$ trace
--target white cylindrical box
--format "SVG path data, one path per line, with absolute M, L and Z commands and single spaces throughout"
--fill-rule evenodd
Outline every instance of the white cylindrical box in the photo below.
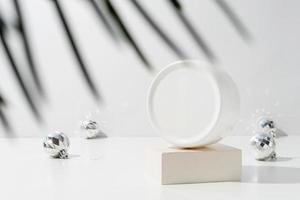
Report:
M 229 134 L 238 118 L 239 112 L 239 96 L 237 88 L 230 76 L 223 70 L 219 67 L 213 66 L 204 62 L 193 60 L 185 60 L 170 64 L 158 73 L 151 84 L 148 94 L 147 103 L 147 108 L 150 121 L 152 125 L 158 134 L 169 142 L 179 147 L 187 148 L 203 146 L 217 142 L 225 136 Z

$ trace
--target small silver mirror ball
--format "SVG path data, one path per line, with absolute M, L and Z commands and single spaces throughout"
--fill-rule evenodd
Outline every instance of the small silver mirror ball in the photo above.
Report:
M 48 134 L 43 143 L 43 146 L 46 152 L 51 156 L 55 158 L 59 158 L 64 159 L 68 158 L 68 151 L 70 144 L 70 142 L 68 136 L 61 132 L 56 131 L 56 132 L 49 134 Z
M 276 129 L 274 121 L 270 119 L 266 118 L 261 118 L 260 120 L 259 118 L 258 124 L 258 128 L 263 132 L 265 132 L 270 133 L 270 132 L 275 136 Z
M 99 131 L 99 127 L 97 122 L 92 120 L 86 120 L 81 123 L 81 129 L 85 132 L 85 136 L 87 139 L 91 139 L 98 138 L 102 132 L 101 131 L 100 129 Z
M 276 159 L 276 154 L 275 150 L 276 146 L 275 139 L 272 133 L 259 132 L 251 138 L 250 143 L 255 152 L 255 158 L 258 160 L 263 161 Z

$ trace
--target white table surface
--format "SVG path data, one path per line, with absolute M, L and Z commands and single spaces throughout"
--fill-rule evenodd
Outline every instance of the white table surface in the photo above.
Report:
M 226 138 L 221 142 L 243 149 L 243 170 L 241 182 L 230 182 L 172 185 L 161 185 L 145 173 L 145 150 L 156 145 L 165 145 L 160 138 L 114 138 L 91 140 L 76 138 L 71 138 L 70 159 L 64 160 L 49 158 L 42 149 L 42 139 L 35 138 L 19 139 L 0 139 L 0 200 L 41 199 L 54 199 L 83 200 L 92 199 L 111 200 L 126 199 L 130 200 L 161 199 L 171 200 L 200 199 L 252 199 L 273 200 L 300 199 L 300 137 L 292 136 L 278 139 L 278 160 L 274 162 L 261 162 L 254 160 L 249 147 L 249 137 L 240 137 L 234 136 Z

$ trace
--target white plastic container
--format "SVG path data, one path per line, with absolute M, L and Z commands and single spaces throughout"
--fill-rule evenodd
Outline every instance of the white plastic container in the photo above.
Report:
M 233 127 L 238 118 L 239 112 L 239 96 L 237 88 L 230 76 L 224 71 L 218 67 L 209 64 L 204 62 L 193 60 L 185 60 L 172 63 L 159 72 L 154 79 L 150 87 L 148 95 L 147 104 L 148 114 L 152 125 L 158 134 L 166 140 L 176 146 L 186 148 L 198 147 L 214 143 L 231 133 Z

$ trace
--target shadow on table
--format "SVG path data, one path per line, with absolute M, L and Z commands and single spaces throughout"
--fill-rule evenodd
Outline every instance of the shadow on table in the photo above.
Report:
M 270 166 L 243 166 L 242 173 L 242 178 L 241 182 L 250 183 L 267 183 L 274 184 L 289 183 L 293 184 L 294 183 L 300 183 L 300 168 L 290 167 Z
M 283 137 L 287 137 L 288 135 L 286 132 L 281 129 L 277 128 L 276 133 L 276 137 L 279 138 Z

